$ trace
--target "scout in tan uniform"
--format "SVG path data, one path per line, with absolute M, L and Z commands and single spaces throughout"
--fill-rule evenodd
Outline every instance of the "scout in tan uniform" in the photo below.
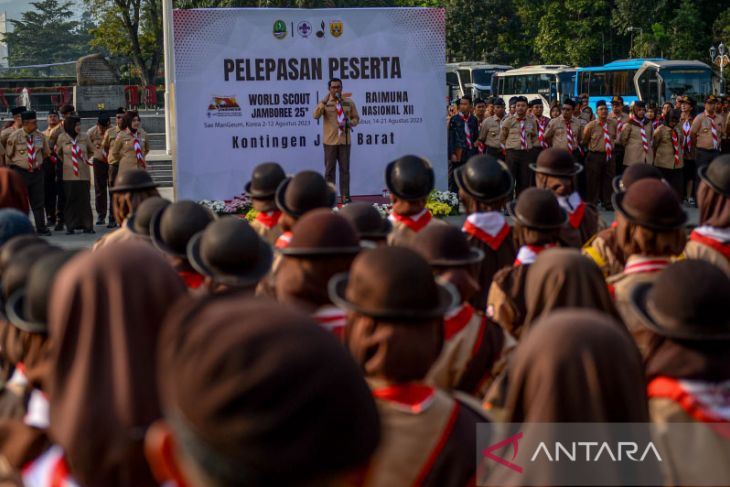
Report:
M 516 254 L 512 229 L 504 216 L 505 205 L 512 197 L 514 189 L 514 180 L 505 164 L 487 155 L 472 157 L 456 174 L 456 181 L 459 188 L 459 197 L 468 215 L 461 230 L 466 234 L 470 245 L 483 251 L 484 257 L 480 262 L 474 264 L 479 288 L 469 302 L 479 311 L 486 311 L 488 292 L 496 272 L 513 264 Z
M 93 218 L 89 196 L 90 190 L 91 168 L 93 164 L 90 159 L 94 149 L 90 139 L 86 133 L 81 130 L 81 121 L 79 117 L 69 116 L 63 122 L 64 132 L 58 136 L 55 149 L 63 165 L 63 179 L 65 202 L 64 212 L 66 228 L 66 234 L 73 234 L 75 230 L 81 230 L 85 233 L 94 233 L 93 226 Z
M 568 98 L 563 102 L 562 109 L 562 116 L 551 120 L 550 121 L 545 132 L 545 140 L 551 147 L 563 149 L 569 152 L 577 159 L 579 156 L 579 146 L 581 142 L 581 124 L 578 118 L 574 116 L 575 107 L 576 105 L 574 100 Z
M 359 124 L 359 115 L 355 104 L 351 99 L 342 97 L 342 80 L 333 77 L 328 83 L 328 95 L 319 102 L 313 112 L 313 116 L 317 121 L 324 115 L 323 132 L 323 143 L 325 162 L 325 179 L 328 183 L 335 184 L 337 166 L 339 162 L 340 176 L 340 196 L 344 204 L 350 201 L 350 189 L 349 185 L 350 173 L 351 129 Z
M 121 107 L 117 109 L 115 117 L 115 125 L 114 125 L 106 131 L 102 143 L 102 150 L 106 157 L 109 165 L 108 169 L 109 173 L 108 187 L 111 194 L 111 189 L 114 185 L 119 169 L 119 162 L 111 152 L 111 147 L 120 131 L 125 112 L 126 111 Z M 118 223 L 114 219 L 113 211 L 110 215 L 110 219 L 107 228 L 115 228 Z
M 13 119 L 13 124 L 5 128 L 0 131 L 0 143 L 4 148 L 7 144 L 7 141 L 9 136 L 15 131 L 22 128 L 22 123 L 21 114 L 28 110 L 23 106 L 11 108 L 11 112 Z M 9 164 L 6 160 L 6 164 L 9 165 Z
M 514 231 L 516 240 L 520 247 L 512 267 L 504 268 L 495 274 L 488 296 L 487 316 L 495 320 L 514 338 L 519 339 L 526 315 L 525 287 L 528 269 L 535 261 L 539 253 L 558 244 L 560 232 L 567 221 L 567 216 L 551 191 L 537 188 L 528 188 L 517 200 L 510 203 L 507 208 L 514 221 Z
M 528 165 L 533 162 L 532 157 L 532 149 L 537 143 L 537 123 L 534 117 L 527 114 L 528 102 L 524 96 L 515 97 L 515 114 L 508 117 L 502 122 L 501 142 L 506 149 L 506 162 L 516 182 L 516 191 L 518 195 L 525 189 L 530 186 L 531 176 Z
M 683 177 L 683 149 L 684 143 L 681 130 L 679 124 L 680 116 L 680 112 L 676 110 L 671 110 L 662 123 L 656 129 L 653 136 L 654 164 L 661 172 L 664 180 L 666 180 L 675 191 L 680 199 L 683 195 L 684 190 Z
M 617 121 L 608 117 L 608 109 L 605 101 L 601 100 L 597 102 L 597 118 L 588 123 L 583 132 L 583 142 L 588 148 L 585 163 L 587 186 L 587 201 L 594 204 L 601 203 L 607 209 L 611 209 L 611 201 L 612 191 L 611 182 L 615 176 L 615 166 L 614 162 L 615 142 L 617 131 Z
M 695 117 L 692 123 L 691 130 L 691 136 L 696 149 L 696 164 L 698 172 L 701 167 L 706 166 L 716 157 L 720 154 L 721 140 L 726 128 L 724 118 L 717 115 L 716 111 L 717 103 L 717 99 L 714 95 L 710 95 L 705 101 L 703 113 Z M 696 184 L 699 180 L 695 179 Z
M 537 143 L 533 148 L 533 157 L 536 159 L 540 151 L 549 147 L 549 145 L 545 137 L 546 130 L 552 118 L 543 115 L 544 107 L 540 98 L 532 99 L 529 104 L 532 116 L 534 117 L 537 124 Z
M 109 168 L 106 151 L 103 148 L 103 143 L 105 136 L 110 124 L 110 120 L 108 116 L 103 114 L 98 117 L 97 122 L 94 127 L 90 128 L 87 133 L 94 148 L 93 158 L 94 172 L 95 202 L 95 206 L 98 217 L 96 225 L 104 225 L 107 214 L 107 207 L 111 219 L 113 220 L 111 202 L 111 198 L 108 192 L 109 174 Z
M 568 214 L 568 224 L 560 231 L 560 242 L 562 246 L 580 248 L 599 230 L 600 225 L 598 212 L 594 205 L 584 202 L 576 188 L 576 177 L 583 169 L 582 165 L 576 162 L 571 154 L 567 150 L 555 148 L 543 150 L 539 157 L 536 164 L 531 164 L 530 168 L 535 172 L 536 187 L 552 191 L 561 207 Z
M 488 117 L 482 122 L 477 143 L 483 145 L 485 153 L 499 159 L 504 159 L 501 142 L 501 123 L 505 114 L 505 102 L 500 98 L 496 98 L 493 105 L 494 109 L 494 114 Z
M 616 212 L 616 230 L 617 242 L 626 257 L 626 264 L 623 272 L 607 279 L 615 298 L 617 307 L 634 337 L 641 351 L 645 351 L 648 344 L 643 330 L 632 321 L 630 310 L 630 295 L 636 285 L 643 282 L 653 282 L 664 268 L 670 264 L 672 257 L 681 254 L 686 242 L 685 226 L 687 217 L 674 191 L 664 182 L 653 179 L 643 179 L 632 184 L 625 193 L 618 193 L 614 195 L 613 201 Z
M 653 285 L 646 284 L 639 287 L 632 297 L 632 304 L 641 325 L 657 344 L 645 359 L 650 418 L 654 424 L 653 436 L 659 448 L 665 452 L 669 464 L 665 470 L 666 485 L 696 485 L 708 480 L 708 472 L 716 479 L 730 477 L 730 439 L 718 425 L 726 426 L 730 420 L 730 396 L 727 392 L 730 385 L 730 374 L 727 367 L 727 351 L 730 344 L 730 322 L 727 311 L 727 303 L 730 296 L 730 279 L 715 267 L 706 262 L 689 260 L 673 264 L 666 269 Z M 702 445 L 695 455 L 686 456 L 687 445 Z M 685 426 L 675 423 L 690 423 Z
M 623 170 L 623 160 L 625 152 L 625 148 L 620 139 L 620 135 L 629 120 L 629 116 L 623 112 L 624 103 L 622 96 L 613 96 L 611 103 L 611 113 L 609 114 L 609 118 L 614 119 L 617 124 L 617 129 L 614 150 L 614 163 L 616 174 L 620 174 Z
M 278 224 L 282 212 L 277 208 L 274 198 L 279 184 L 286 179 L 286 175 L 280 165 L 274 162 L 268 162 L 257 165 L 254 169 L 250 180 L 245 187 L 245 193 L 251 198 L 253 207 L 258 213 L 251 225 L 258 234 L 272 246 L 283 232 Z
M 59 165 L 59 157 L 55 152 L 56 142 L 58 137 L 63 131 L 63 127 L 56 111 L 50 110 L 47 118 L 48 124 L 47 128 L 42 132 L 47 139 L 51 153 L 49 157 L 44 159 L 43 165 L 44 179 L 45 208 L 49 226 L 57 226 L 56 230 L 61 230 L 64 222 L 64 206 L 65 202 L 62 184 L 63 184 L 62 169 Z
M 441 351 L 443 318 L 447 311 L 459 304 L 458 294 L 451 285 L 436 283 L 429 265 L 421 256 L 409 249 L 393 247 L 382 247 L 360 254 L 355 260 L 349 275 L 335 277 L 330 286 L 332 301 L 348 311 L 350 319 L 346 345 L 355 361 L 365 373 L 380 412 L 383 440 L 373 456 L 365 483 L 365 487 L 419 485 L 424 487 L 450 485 L 467 485 L 472 481 L 476 468 L 474 426 L 488 420 L 479 403 L 459 395 L 455 397 L 426 383 L 425 378 Z
M 51 236 L 46 224 L 44 202 L 45 197 L 44 190 L 44 176 L 41 168 L 43 159 L 50 156 L 50 151 L 45 136 L 37 130 L 36 112 L 26 111 L 21 114 L 23 127 L 14 131 L 7 139 L 6 154 L 7 164 L 14 170 L 20 173 L 26 184 L 35 221 L 37 234 Z
M 434 174 L 431 164 L 423 158 L 408 155 L 387 164 L 385 178 L 387 187 L 390 192 L 392 211 L 389 218 L 394 228 L 387 239 L 390 245 L 407 245 L 421 231 L 428 226 L 432 225 L 445 224 L 440 220 L 434 219 L 429 210 L 425 207 L 427 199 L 434 186 Z
M 642 101 L 636 101 L 632 106 L 629 122 L 625 125 L 619 135 L 619 141 L 625 148 L 623 164 L 627 166 L 640 163 L 652 164 L 653 160 L 652 141 L 652 127 L 650 122 L 645 117 L 645 103 Z
M 718 157 L 706 167 L 699 171 L 699 176 L 701 180 L 698 192 L 699 226 L 692 231 L 685 250 L 686 257 L 692 259 L 703 259 L 715 265 L 730 276 L 730 155 L 723 155 Z
M 461 298 L 460 306 L 446 313 L 443 323 L 444 344 L 439 356 L 426 377 L 426 382 L 446 390 L 458 390 L 481 398 L 505 364 L 507 353 L 516 343 L 498 324 L 485 317 L 485 309 L 475 309 L 469 302 L 472 295 L 481 290 L 475 279 L 474 264 L 480 263 L 485 254 L 480 248 L 470 247 L 465 234 L 454 226 L 445 225 L 426 228 L 414 247 L 430 264 L 435 275 L 452 284 L 458 291 Z
M 684 164 L 684 171 L 683 178 L 685 182 L 685 191 L 682 196 L 691 206 L 695 205 L 695 197 L 696 187 L 695 183 L 696 173 L 696 150 L 695 143 L 691 136 L 691 129 L 693 118 L 694 100 L 686 96 L 678 98 L 681 112 L 680 123 L 682 133 Z
M 146 132 L 140 128 L 140 119 L 139 114 L 135 111 L 129 111 L 125 113 L 122 122 L 122 129 L 116 137 L 111 147 L 110 155 L 119 165 L 118 174 L 122 174 L 127 171 L 133 169 L 147 170 L 146 157 L 149 152 L 149 141 Z
M 621 273 L 625 265 L 625 258 L 622 250 L 617 243 L 616 232 L 616 223 L 614 222 L 611 226 L 600 231 L 584 245 L 582 252 L 593 260 L 606 277 Z M 622 176 L 617 176 L 613 181 L 613 191 L 617 193 L 624 191 L 632 184 L 640 179 L 649 178 L 661 180 L 662 176 L 658 169 L 651 165 L 641 164 L 628 167 Z

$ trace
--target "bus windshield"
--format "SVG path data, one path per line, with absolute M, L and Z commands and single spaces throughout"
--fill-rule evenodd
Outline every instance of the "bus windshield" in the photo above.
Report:
M 573 93 L 574 86 L 576 73 L 574 72 L 565 72 L 558 74 L 559 88 L 559 97 L 563 99 L 567 97 L 571 97 Z
M 492 82 L 492 78 L 494 71 L 486 69 L 478 69 L 472 71 L 473 81 L 474 84 L 482 86 L 491 86 Z
M 703 99 L 712 92 L 712 81 L 710 71 L 706 69 L 690 68 L 684 68 L 662 69 L 659 73 L 663 81 L 664 89 L 664 99 L 668 100 L 675 96 L 690 96 L 699 101 Z

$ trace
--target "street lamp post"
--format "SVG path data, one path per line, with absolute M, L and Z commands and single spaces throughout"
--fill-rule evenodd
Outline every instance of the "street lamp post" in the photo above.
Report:
M 632 33 L 630 45 L 630 51 L 633 51 L 633 47 L 634 37 L 633 32 L 639 32 L 639 37 L 643 37 L 643 29 L 639 27 L 635 27 L 631 26 L 627 28 L 627 31 Z
M 727 52 L 725 44 L 721 42 L 716 49 L 713 45 L 710 48 L 710 53 L 711 61 L 719 65 L 720 67 L 720 95 L 723 96 L 725 95 L 725 82 L 723 72 L 728 59 L 726 55 Z

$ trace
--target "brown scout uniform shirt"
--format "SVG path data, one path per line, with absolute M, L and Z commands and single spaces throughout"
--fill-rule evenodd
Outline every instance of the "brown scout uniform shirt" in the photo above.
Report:
M 605 153 L 604 131 L 600 121 L 596 119 L 587 124 L 583 131 L 582 141 L 587 147 L 588 151 Z M 617 134 L 617 124 L 616 119 L 608 118 L 605 123 L 607 126 L 612 146 L 614 146 Z
M 549 122 L 544 136 L 547 143 L 553 147 L 568 150 L 567 135 L 567 124 L 563 116 L 561 116 L 550 120 Z M 573 145 L 572 150 L 576 150 L 581 142 L 582 126 L 578 118 L 572 116 L 570 124 L 573 138 Z
M 7 144 L 7 141 L 9 136 L 14 132 L 20 128 L 23 128 L 21 127 L 16 127 L 13 125 L 11 126 L 1 130 L 0 133 L 0 143 L 4 148 Z
M 142 168 L 138 161 L 134 147 L 134 139 L 132 135 L 125 130 L 118 133 L 111 147 L 110 155 L 109 159 L 119 162 L 119 176 L 127 171 L 134 169 Z M 146 132 L 140 128 L 137 132 L 137 138 L 139 139 L 141 148 L 145 158 L 149 151 L 149 141 Z
M 660 125 L 655 131 L 653 137 L 653 147 L 655 152 L 654 159 L 654 166 L 667 169 L 679 169 L 684 167 L 682 145 L 683 147 L 683 137 L 679 125 L 673 129 L 665 125 Z M 672 137 L 672 132 L 676 132 L 677 136 L 679 163 L 675 165 L 674 155 L 675 155 Z
M 65 134 L 65 131 L 61 122 L 54 127 L 47 127 L 42 133 L 46 136 L 48 140 L 49 147 L 53 152 L 55 149 L 58 137 L 62 134 Z M 60 154 L 56 155 L 60 158 Z
M 326 145 L 342 145 L 351 143 L 351 138 L 350 129 L 343 130 L 340 135 L 337 119 L 336 105 L 337 101 L 330 96 L 330 100 L 325 104 L 323 100 L 318 103 L 313 112 L 313 117 L 318 120 L 324 115 L 323 130 L 324 136 L 323 143 Z M 354 127 L 358 125 L 359 121 L 359 115 L 357 111 L 355 103 L 349 98 L 343 98 L 342 103 L 342 107 L 346 118 L 349 119 L 349 126 Z
M 15 165 L 27 170 L 29 169 L 29 164 L 27 146 L 27 136 L 31 135 L 33 139 L 33 144 L 35 148 L 35 160 L 33 165 L 34 171 L 40 168 L 44 158 L 50 156 L 50 151 L 46 137 L 42 133 L 36 130 L 28 135 L 22 127 L 21 129 L 17 129 L 7 138 L 6 155 L 6 165 Z
M 717 250 L 716 250 L 711 247 L 690 239 L 688 240 L 684 250 L 685 257 L 689 259 L 700 259 L 709 262 L 722 270 L 730 277 L 730 259 Z
M 694 142 L 691 137 L 691 128 L 693 119 L 690 114 L 686 120 L 681 118 L 677 128 L 682 134 L 682 139 L 684 143 L 684 150 L 683 155 L 684 160 L 694 161 L 696 157 L 696 146 Z M 686 123 L 690 123 L 688 127 L 684 127 Z M 687 145 L 688 141 L 690 143 L 689 148 Z M 685 130 L 687 130 L 687 134 L 685 137 Z
M 94 149 L 93 156 L 93 160 L 100 162 L 107 162 L 107 156 L 106 156 L 102 145 L 106 134 L 110 129 L 107 129 L 103 134 L 101 130 L 98 125 L 95 125 L 86 132 L 91 142 Z
M 512 115 L 505 118 L 502 123 L 500 142 L 504 144 L 506 149 L 522 150 L 520 120 L 516 115 Z M 537 122 L 532 115 L 527 114 L 524 118 L 525 135 L 526 143 L 526 150 L 529 150 L 538 145 L 537 132 Z
M 711 118 L 704 112 L 696 116 L 691 127 L 691 136 L 696 148 L 711 150 L 720 149 L 719 144 L 725 131 L 725 119 L 715 114 L 714 119 L 717 130 L 718 146 L 714 148 L 711 127 Z
M 623 162 L 624 166 L 640 163 L 645 163 L 652 164 L 653 160 L 652 141 L 652 125 L 650 121 L 647 121 L 644 126 L 648 147 L 648 151 L 644 152 L 640 126 L 631 122 L 627 122 L 619 136 L 619 142 L 625 146 L 625 152 Z
M 590 240 L 585 244 L 582 250 L 583 254 L 591 258 L 601 270 L 605 278 L 621 273 L 623 271 L 625 263 L 623 259 L 623 254 L 616 241 L 616 235 L 614 227 L 609 227 L 599 232 Z
M 89 181 L 91 176 L 90 161 L 90 156 L 93 152 L 93 146 L 90 139 L 86 133 L 80 133 L 77 138 L 77 143 L 80 153 L 78 164 L 78 176 L 74 176 L 72 157 L 72 138 L 64 131 L 57 139 L 55 151 L 63 165 L 63 181 Z
M 613 119 L 617 123 L 616 142 L 618 144 L 622 144 L 620 141 L 620 134 L 623 129 L 629 121 L 629 115 L 623 113 L 619 117 L 615 112 L 611 111 L 608 116 L 609 119 Z M 619 119 L 621 121 L 621 125 L 619 128 Z
M 121 130 L 118 125 L 114 125 L 114 126 L 107 129 L 102 142 L 102 149 L 107 153 L 107 159 L 108 163 L 113 165 L 118 164 L 119 161 L 117 159 L 113 159 L 111 152 L 111 147 L 117 136 Z
M 500 131 L 501 119 L 494 115 L 487 118 L 481 123 L 478 141 L 483 143 L 487 146 L 496 149 L 500 149 Z
M 515 339 L 519 340 L 527 313 L 525 290 L 527 274 L 531 263 L 504 268 L 495 274 L 488 296 L 488 310 L 487 314 Z

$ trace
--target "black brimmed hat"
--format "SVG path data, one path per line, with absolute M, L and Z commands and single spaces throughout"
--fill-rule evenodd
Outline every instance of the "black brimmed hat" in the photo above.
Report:
M 372 204 L 364 202 L 354 202 L 344 206 L 339 212 L 341 216 L 348 220 L 355 229 L 360 239 L 382 239 L 387 238 L 392 229 L 392 224 L 388 218 L 383 217 L 377 209 Z
M 276 193 L 277 188 L 286 177 L 284 170 L 278 163 L 272 162 L 266 162 L 256 166 L 252 173 L 251 179 L 245 186 L 245 193 L 252 198 L 263 199 L 268 199 L 273 198 Z
M 214 220 L 214 215 L 206 208 L 195 202 L 183 200 L 176 202 L 157 212 L 153 217 L 150 223 L 150 236 L 154 245 L 163 252 L 177 257 L 186 258 L 188 242 L 198 233 L 202 231 Z
M 123 173 L 118 176 L 113 187 L 109 188 L 110 193 L 134 191 L 156 188 L 160 185 L 154 182 L 151 176 L 146 170 L 138 169 L 132 169 Z
M 311 257 L 318 256 L 351 255 L 359 253 L 362 249 L 358 236 L 354 228 L 345 218 L 334 213 L 328 209 L 318 209 L 307 213 L 295 224 L 292 230 L 292 237 L 288 246 L 276 250 L 281 254 L 291 257 Z
M 565 225 L 568 218 L 567 213 L 560 206 L 552 191 L 545 189 L 540 189 L 532 187 L 527 189 L 521 193 L 517 200 L 510 203 L 507 207 L 509 213 L 517 224 L 530 229 L 550 231 L 558 229 Z
M 11 109 L 11 114 L 14 116 L 22 114 L 22 113 L 27 111 L 27 108 L 24 106 L 16 106 Z
M 24 121 L 36 120 L 37 116 L 35 111 L 25 111 L 21 113 L 21 120 Z
M 564 149 L 554 148 L 549 148 L 541 151 L 537 159 L 536 163 L 530 163 L 529 166 L 532 171 L 550 176 L 565 177 L 572 177 L 579 173 L 583 170 L 583 166 L 575 161 L 571 153 Z
M 675 192 L 668 184 L 659 180 L 646 178 L 636 182 L 630 186 L 626 192 L 615 193 L 612 198 L 613 207 L 624 217 L 633 224 L 659 231 L 668 231 L 683 227 L 686 223 L 687 217 Z
M 386 188 L 397 197 L 404 200 L 416 200 L 427 197 L 433 189 L 435 179 L 433 169 L 431 163 L 427 160 L 417 156 L 407 155 L 389 163 L 386 167 L 385 176 Z
M 471 157 L 466 164 L 457 168 L 454 173 L 455 182 L 460 189 L 469 196 L 479 201 L 487 203 L 509 197 L 513 192 L 515 183 L 514 179 L 506 165 L 490 155 L 477 155 Z
M 161 197 L 152 197 L 146 199 L 140 204 L 135 212 L 127 218 L 127 229 L 145 240 L 150 240 L 150 223 L 155 214 L 156 214 L 171 204 L 170 201 Z
M 280 184 L 275 193 L 275 201 L 278 208 L 283 212 L 295 218 L 299 218 L 307 212 L 317 208 L 331 208 L 333 202 L 332 195 L 332 191 L 322 175 L 314 171 L 302 171 L 291 177 L 284 179 Z
M 425 228 L 420 234 L 418 238 L 411 247 L 423 256 L 432 267 L 455 267 L 475 264 L 484 260 L 484 252 L 480 249 L 470 246 L 465 233 L 453 225 L 436 225 Z

